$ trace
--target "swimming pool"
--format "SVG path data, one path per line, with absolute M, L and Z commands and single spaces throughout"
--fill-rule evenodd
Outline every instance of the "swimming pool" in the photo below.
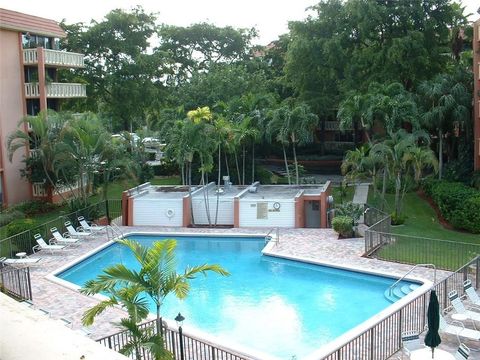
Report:
M 194 327 L 217 337 L 253 350 L 275 356 L 281 359 L 302 358 L 383 310 L 391 304 L 384 296 L 385 291 L 396 279 L 322 266 L 314 265 L 262 255 L 261 251 L 265 245 L 263 237 L 247 237 L 131 235 L 127 237 L 148 245 L 157 240 L 175 237 L 178 241 L 177 250 L 178 270 L 182 271 L 188 265 L 197 265 L 205 263 L 220 264 L 231 273 L 231 277 L 222 277 L 212 273 L 206 277 L 200 276 L 191 282 L 191 293 L 185 301 L 178 301 L 173 295 L 167 298 L 162 308 L 162 316 L 172 319 L 180 312 L 186 317 L 184 327 Z M 117 244 L 113 244 L 56 275 L 61 279 L 81 286 L 88 280 L 95 278 L 105 267 L 120 262 L 134 269 L 137 264 L 126 248 Z

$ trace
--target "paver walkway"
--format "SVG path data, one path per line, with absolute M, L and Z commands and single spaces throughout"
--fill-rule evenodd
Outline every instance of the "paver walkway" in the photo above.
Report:
M 271 250 L 273 255 L 286 256 L 299 256 L 306 260 L 323 262 L 341 266 L 346 264 L 357 269 L 383 271 L 396 276 L 403 276 L 412 266 L 362 257 L 364 245 L 363 239 L 350 239 L 338 240 L 335 232 L 330 229 L 281 229 L 280 234 L 280 242 Z M 31 268 L 33 299 L 35 306 L 49 311 L 52 318 L 67 318 L 73 322 L 73 329 L 81 328 L 81 319 L 84 311 L 96 304 L 98 300 L 56 283 L 45 278 L 48 274 L 108 241 L 106 234 L 101 234 L 90 240 L 86 240 L 78 247 L 69 249 L 61 254 L 51 255 L 41 252 L 33 256 L 44 258 L 38 266 Z M 265 235 L 269 229 L 208 229 L 145 227 L 121 227 L 124 232 L 146 231 L 167 234 L 173 232 L 191 233 L 232 234 L 260 234 Z M 121 309 L 115 308 L 108 310 L 98 318 L 90 329 L 92 338 L 97 339 L 118 331 L 115 324 L 126 314 Z M 415 276 L 426 279 L 433 280 L 433 273 L 432 269 L 420 268 Z M 452 350 L 456 345 L 456 340 L 442 335 L 443 346 L 449 346 Z M 438 271 L 438 278 L 445 276 L 446 272 Z

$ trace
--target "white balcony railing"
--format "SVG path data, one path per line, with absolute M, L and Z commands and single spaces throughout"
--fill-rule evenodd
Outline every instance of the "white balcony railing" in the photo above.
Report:
M 45 197 L 47 194 L 46 189 L 44 183 L 34 183 L 32 184 L 33 192 L 33 196 L 36 197 Z
M 54 66 L 63 67 L 84 67 L 84 55 L 77 53 L 63 51 L 44 49 L 45 57 L 45 64 Z M 23 56 L 24 64 L 28 65 L 37 64 L 38 62 L 37 49 L 23 49 Z
M 340 129 L 339 124 L 340 126 L 340 122 L 338 121 L 325 121 L 325 130 L 328 131 L 339 131 Z M 349 127 L 344 130 L 353 130 L 353 128 Z
M 49 83 L 46 87 L 46 93 L 47 98 L 79 98 L 86 97 L 86 85 L 82 84 L 70 83 Z M 25 83 L 25 96 L 28 98 L 36 98 L 40 96 L 40 91 L 38 83 Z
M 86 85 L 82 84 L 70 83 L 51 83 L 47 85 L 47 98 L 69 98 L 86 97 Z

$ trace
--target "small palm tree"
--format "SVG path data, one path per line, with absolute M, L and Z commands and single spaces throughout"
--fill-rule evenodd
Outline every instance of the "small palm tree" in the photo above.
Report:
M 423 170 L 429 167 L 433 169 L 435 174 L 438 172 L 438 161 L 434 153 L 431 149 L 415 146 L 408 151 L 404 156 L 404 162 L 410 162 L 413 168 L 414 174 L 414 180 L 417 186 L 419 185 L 422 175 Z
M 146 247 L 135 241 L 127 239 L 123 239 L 118 242 L 129 249 L 140 266 L 140 271 L 131 270 L 121 263 L 109 267 L 94 280 L 88 281 L 80 291 L 85 294 L 90 295 L 106 292 L 115 294 L 117 289 L 128 287 L 133 292 L 138 294 L 143 293 L 155 303 L 156 311 L 156 321 L 157 333 L 161 334 L 161 325 L 160 310 L 166 296 L 173 293 L 178 299 L 183 299 L 188 295 L 190 288 L 189 281 L 201 274 L 206 275 L 209 271 L 225 276 L 230 274 L 220 266 L 204 264 L 199 266 L 187 267 L 184 272 L 180 274 L 176 272 L 176 259 L 175 255 L 176 241 L 172 239 L 154 242 L 150 248 Z M 100 303 L 99 308 L 113 306 L 112 299 Z

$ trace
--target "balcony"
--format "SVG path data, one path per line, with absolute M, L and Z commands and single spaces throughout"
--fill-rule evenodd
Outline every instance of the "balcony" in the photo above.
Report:
M 46 49 L 44 49 L 45 57 L 45 65 L 50 66 L 62 67 L 73 68 L 84 68 L 84 55 L 76 53 L 61 51 Z M 38 58 L 37 49 L 23 49 L 23 59 L 24 65 L 33 65 L 38 64 Z
M 86 97 L 86 85 L 82 84 L 72 83 L 50 83 L 46 85 L 47 91 L 46 98 L 81 98 Z M 40 89 L 38 83 L 25 83 L 25 94 L 26 98 L 36 98 L 40 97 Z
M 339 131 L 340 129 L 339 124 L 340 126 L 340 122 L 338 121 L 325 121 L 325 131 Z M 344 130 L 353 130 L 353 128 L 347 128 Z

